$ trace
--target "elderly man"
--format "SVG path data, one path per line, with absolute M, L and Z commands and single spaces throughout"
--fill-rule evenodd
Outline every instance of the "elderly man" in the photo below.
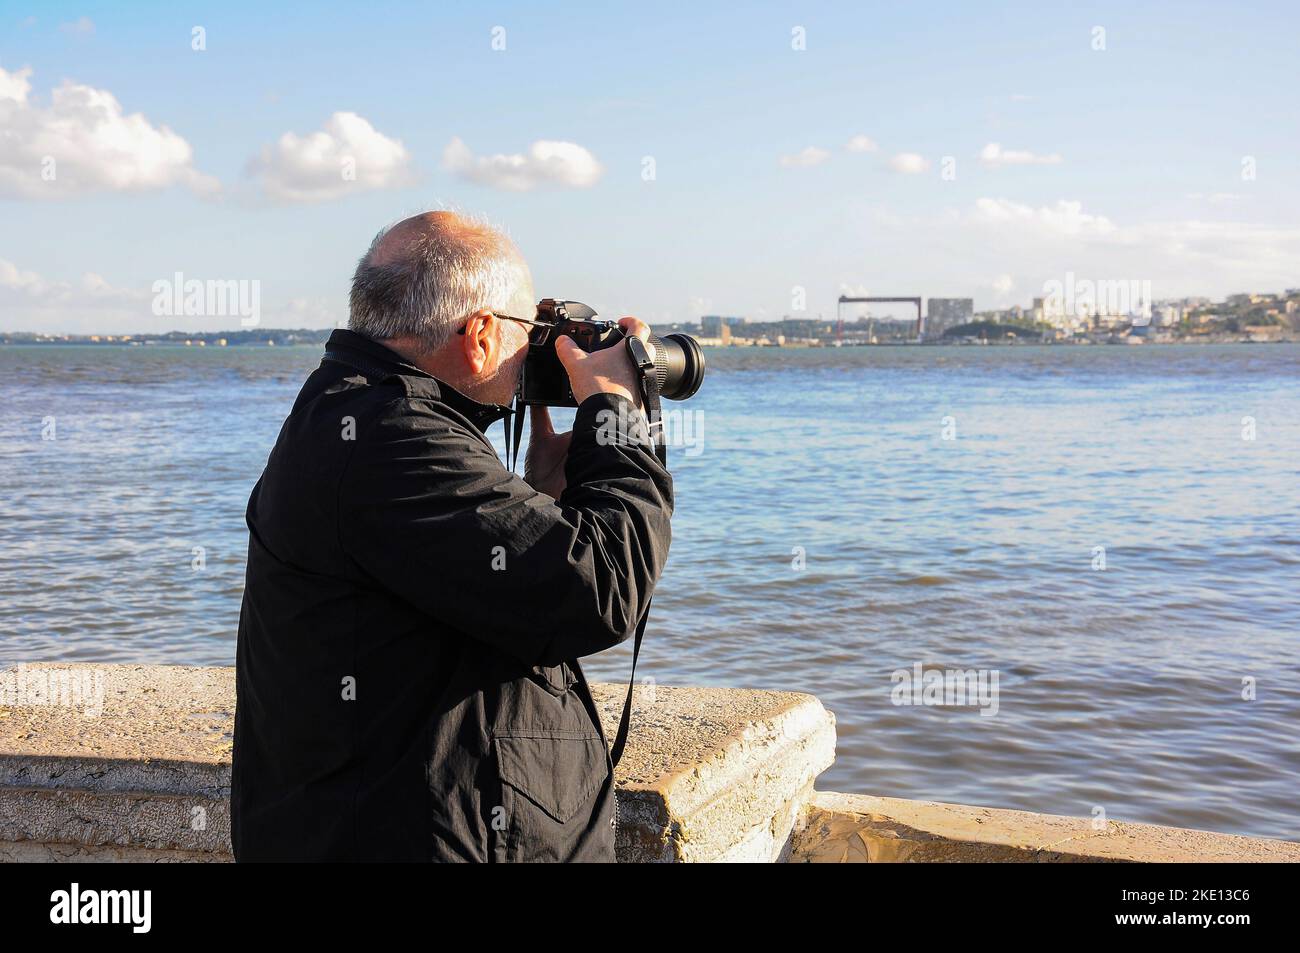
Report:
M 350 330 L 332 333 L 324 360 L 302 387 L 248 504 L 249 556 L 238 643 L 232 818 L 233 846 L 238 860 L 613 861 L 612 763 L 589 689 L 576 660 L 628 639 L 643 616 L 669 548 L 672 483 L 645 436 L 635 371 L 624 347 L 585 353 L 564 336 L 555 343 L 579 405 L 571 434 L 556 435 L 545 410 L 535 411 L 524 479 L 505 469 L 483 432 L 507 414 L 527 348 L 535 301 L 528 268 L 511 242 L 496 231 L 445 211 L 412 217 L 380 233 L 358 265 L 351 292 Z M 621 326 L 646 341 L 646 325 L 626 317 Z

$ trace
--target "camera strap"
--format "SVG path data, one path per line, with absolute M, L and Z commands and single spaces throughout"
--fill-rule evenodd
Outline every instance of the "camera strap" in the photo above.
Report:
M 510 416 L 503 421 L 505 428 L 505 448 L 508 467 L 512 473 L 517 465 L 517 457 L 522 438 L 524 419 L 523 405 L 517 396 L 511 404 Z
M 654 362 L 649 356 L 644 344 L 639 338 L 629 335 L 627 342 L 628 351 L 640 377 L 643 402 L 650 429 L 650 435 L 655 454 L 663 465 L 667 464 L 666 440 L 662 425 L 658 376 Z M 611 750 L 611 763 L 616 767 L 622 757 L 629 734 L 635 686 L 635 673 L 645 629 L 649 618 L 650 602 L 637 626 L 634 637 L 632 663 L 627 694 L 616 735 Z
M 657 369 L 654 361 L 650 356 L 645 344 L 637 337 L 630 335 L 626 338 L 626 344 L 629 355 L 638 372 L 645 412 L 649 426 L 649 435 L 656 455 L 662 464 L 666 465 L 666 438 L 663 430 L 659 383 Z

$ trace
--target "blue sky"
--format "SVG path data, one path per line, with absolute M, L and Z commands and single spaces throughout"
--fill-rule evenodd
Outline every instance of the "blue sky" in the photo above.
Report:
M 325 327 L 345 320 L 347 283 L 356 260 L 380 225 L 428 207 L 453 207 L 482 214 L 509 230 L 530 261 L 539 295 L 584 299 L 600 310 L 680 322 L 710 312 L 769 318 L 792 312 L 795 288 L 805 289 L 807 314 L 833 315 L 839 293 L 975 297 L 977 308 L 1029 303 L 1046 281 L 1065 278 L 1150 280 L 1156 298 L 1300 286 L 1300 75 L 1293 43 L 1300 17 L 1294 4 L 1000 4 L 767 3 L 738 11 L 725 4 L 340 4 L 296 12 L 253 4 L 1 3 L 0 20 L 0 330 L 114 331 L 237 327 L 229 316 L 155 316 L 150 286 L 181 271 L 187 278 L 259 281 L 264 325 Z M 335 167 L 342 156 L 355 159 L 356 178 L 345 181 Z M 54 152 L 56 176 L 42 180 L 40 162 Z M 489 156 L 517 156 L 513 178 Z M 192 50 L 193 27 L 203 27 L 206 50 Z M 505 50 L 493 49 L 493 28 L 504 27 Z M 806 49 L 791 48 L 794 28 L 802 27 Z M 54 92 L 68 82 L 76 90 L 56 105 Z

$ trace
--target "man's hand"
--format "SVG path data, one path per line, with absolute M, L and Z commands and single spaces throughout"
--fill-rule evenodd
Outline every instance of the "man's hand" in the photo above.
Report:
M 566 486 L 565 463 L 572 436 L 571 432 L 558 434 L 554 431 L 548 407 L 533 404 L 530 408 L 530 430 L 529 445 L 525 459 L 524 480 L 536 490 L 558 500 Z
M 625 346 L 621 344 L 589 353 L 584 351 L 567 335 L 557 337 L 556 346 L 558 356 L 567 373 L 574 397 L 579 405 L 595 393 L 618 394 L 628 398 L 638 409 L 642 409 L 639 380 Z M 623 317 L 617 322 L 626 333 L 641 338 L 653 359 L 654 351 L 649 341 L 650 329 L 645 323 L 633 317 Z

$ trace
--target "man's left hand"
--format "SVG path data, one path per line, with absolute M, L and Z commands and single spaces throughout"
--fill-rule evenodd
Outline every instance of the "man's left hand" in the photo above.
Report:
M 529 444 L 525 459 L 524 480 L 536 490 L 558 500 L 566 486 L 565 465 L 572 436 L 571 432 L 557 434 L 554 430 L 548 407 L 533 404 L 530 408 L 530 431 Z

